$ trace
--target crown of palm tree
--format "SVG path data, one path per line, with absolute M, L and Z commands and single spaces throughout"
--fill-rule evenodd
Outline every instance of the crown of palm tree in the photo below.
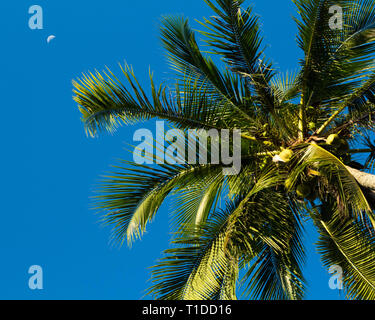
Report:
M 159 299 L 235 299 L 240 286 L 244 297 L 256 299 L 302 299 L 305 292 L 305 282 L 302 271 L 304 261 L 303 224 L 310 218 L 321 235 L 317 246 L 325 266 L 342 266 L 344 287 L 348 298 L 361 299 L 375 299 L 375 218 L 372 210 L 375 197 L 375 178 L 364 170 L 373 168 L 375 149 L 368 135 L 374 128 L 375 98 L 375 4 L 373 0 L 293 0 L 297 8 L 298 44 L 305 55 L 296 74 L 277 72 L 265 55 L 258 18 L 250 8 L 242 8 L 244 0 L 205 0 L 216 14 L 202 23 L 206 30 L 200 33 L 212 49 L 210 55 L 202 53 L 186 18 L 167 17 L 162 20 L 162 41 L 176 76 L 174 86 L 156 85 L 151 77 L 151 94 L 147 96 L 128 65 L 122 68 L 128 84 L 124 84 L 109 70 L 86 75 L 74 83 L 75 101 L 79 104 L 86 130 L 92 137 L 105 130 L 112 132 L 121 124 L 131 124 L 154 118 L 166 120 L 179 129 L 242 129 L 242 171 L 236 176 L 222 176 L 222 164 L 164 164 L 155 167 L 122 162 L 114 173 L 104 181 L 95 205 L 97 209 L 105 211 L 104 221 L 113 226 L 113 238 L 121 243 L 139 238 L 168 195 L 174 198 L 171 247 L 152 270 L 152 285 L 147 292 Z M 342 29 L 331 29 L 329 22 L 333 4 L 344 9 Z M 369 155 L 364 165 L 353 162 L 351 156 L 362 153 Z M 225 62 L 220 68 L 213 59 L 218 56 Z

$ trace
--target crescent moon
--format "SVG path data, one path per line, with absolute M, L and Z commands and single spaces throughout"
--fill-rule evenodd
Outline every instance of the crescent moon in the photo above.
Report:
M 47 41 L 47 43 L 51 43 L 49 42 L 54 39 L 55 38 L 57 38 L 53 35 L 49 35 L 51 36 L 48 36 Z

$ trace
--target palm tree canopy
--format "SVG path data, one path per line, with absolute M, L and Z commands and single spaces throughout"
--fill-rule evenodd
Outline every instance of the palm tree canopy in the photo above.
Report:
M 368 172 L 374 166 L 375 148 L 369 137 L 374 128 L 375 96 L 375 2 L 371 0 L 294 0 L 298 14 L 295 18 L 298 27 L 297 44 L 304 54 L 296 74 L 278 72 L 266 55 L 259 19 L 243 0 L 205 0 L 215 15 L 201 22 L 204 30 L 199 33 L 211 48 L 210 53 L 203 53 L 188 20 L 181 17 L 164 17 L 161 26 L 161 39 L 175 76 L 175 83 L 157 85 L 150 74 L 151 87 L 149 96 L 136 79 L 131 66 L 121 66 L 126 84 L 109 70 L 87 74 L 74 82 L 75 101 L 79 104 L 83 122 L 88 135 L 95 136 L 104 131 L 114 132 L 120 125 L 128 125 L 155 118 L 167 121 L 175 127 L 185 131 L 192 129 L 240 129 L 242 134 L 242 168 L 238 175 L 223 176 L 223 164 L 166 163 L 155 166 L 133 164 L 123 160 L 103 182 L 94 207 L 105 212 L 102 221 L 112 226 L 114 241 L 131 243 L 142 235 L 168 196 L 173 195 L 171 248 L 165 251 L 164 257 L 152 269 L 152 284 L 147 292 L 159 299 L 235 299 L 240 290 L 244 298 L 259 299 L 302 299 L 305 293 L 303 227 L 307 219 L 312 220 L 321 236 L 317 245 L 325 266 L 340 265 L 343 270 L 343 283 L 348 299 L 375 299 L 375 218 L 373 212 L 375 201 L 375 178 Z M 343 12 L 341 28 L 331 28 L 332 6 L 340 6 Z M 352 159 L 355 154 L 368 155 L 365 163 L 359 164 Z

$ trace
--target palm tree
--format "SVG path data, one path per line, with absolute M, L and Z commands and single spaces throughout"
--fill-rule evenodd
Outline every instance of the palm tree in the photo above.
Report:
M 180 129 L 240 129 L 242 133 L 242 168 L 240 174 L 224 176 L 222 172 L 223 164 L 162 164 L 157 166 L 141 165 L 124 161 L 116 167 L 116 172 L 105 178 L 95 203 L 96 209 L 104 211 L 104 222 L 113 226 L 113 240 L 121 242 L 139 239 L 168 195 L 173 195 L 171 247 L 151 271 L 152 284 L 147 293 L 158 299 L 235 299 L 239 291 L 245 299 L 302 299 L 305 294 L 303 228 L 306 221 L 312 221 L 320 235 L 317 245 L 323 263 L 327 268 L 336 264 L 343 269 L 342 279 L 348 299 L 375 299 L 375 176 L 371 174 L 375 158 L 375 147 L 371 141 L 371 133 L 375 127 L 375 4 L 373 0 L 293 0 L 297 8 L 298 45 L 305 53 L 297 73 L 278 73 L 265 56 L 258 18 L 251 8 L 242 8 L 244 0 L 204 0 L 216 14 L 204 20 L 201 35 L 211 48 L 210 52 L 202 53 L 187 19 L 180 17 L 163 17 L 161 30 L 162 42 L 175 75 L 174 85 L 156 85 L 151 77 L 150 96 L 143 90 L 129 65 L 121 68 L 128 84 L 124 84 L 109 70 L 86 75 L 74 83 L 75 101 L 79 104 L 86 130 L 92 137 L 103 131 L 113 131 L 121 124 L 127 125 L 155 118 L 162 119 Z M 339 5 L 343 9 L 342 28 L 331 28 L 332 5 Z

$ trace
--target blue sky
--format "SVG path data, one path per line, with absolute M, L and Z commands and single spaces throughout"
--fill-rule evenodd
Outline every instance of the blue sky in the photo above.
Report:
M 0 299 L 141 299 L 149 276 L 148 267 L 154 264 L 168 244 L 168 207 L 163 207 L 142 241 L 136 243 L 131 249 L 111 247 L 109 243 L 109 229 L 100 226 L 97 215 L 89 208 L 89 198 L 100 176 L 119 158 L 131 159 L 131 155 L 124 150 L 126 142 L 130 143 L 136 127 L 121 128 L 114 136 L 104 135 L 97 139 L 86 138 L 76 104 L 72 99 L 72 80 L 88 70 L 110 68 L 117 71 L 117 63 L 125 61 L 132 65 L 141 83 L 147 87 L 149 66 L 154 71 L 156 80 L 167 80 L 171 77 L 158 36 L 159 19 L 162 15 L 181 14 L 188 16 L 196 28 L 200 26 L 193 21 L 212 14 L 202 0 L 124 1 L 111 0 L 99 1 L 68 0 L 64 1 L 19 0 L 2 2 L 2 18 L 0 24 L 2 46 L 0 63 L 1 69 L 2 123 L 0 127 L 3 151 L 1 155 L 2 183 L 0 187 L 1 213 L 0 235 L 1 273 Z M 297 69 L 300 53 L 295 41 L 296 27 L 291 17 L 294 13 L 294 6 L 290 0 L 272 1 L 252 0 L 256 11 L 262 18 L 265 42 L 270 44 L 266 51 L 281 71 Z M 312 245 L 317 235 L 308 227 L 306 237 L 309 253 L 305 273 L 309 283 L 307 299 L 340 299 L 340 294 L 328 288 L 329 273 L 321 267 Z M 28 8 L 36 3 L 44 9 L 44 30 L 31 30 L 28 26 Z M 32 265 L 41 265 L 44 273 L 44 290 L 30 290 L 28 286 L 28 268 Z M 53 34 L 57 37 L 50 44 L 46 44 L 46 37 Z

